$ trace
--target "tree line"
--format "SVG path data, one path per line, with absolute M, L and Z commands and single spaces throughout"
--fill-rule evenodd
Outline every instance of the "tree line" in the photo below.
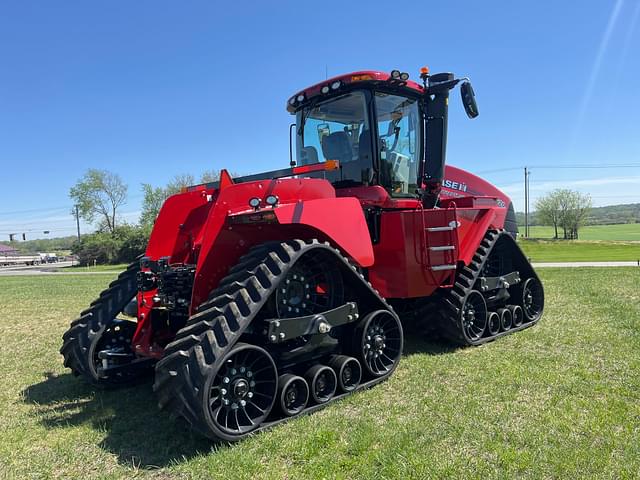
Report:
M 563 230 L 563 238 L 573 240 L 578 239 L 579 229 L 586 224 L 592 204 L 590 196 L 579 192 L 566 189 L 557 189 L 538 199 L 535 203 L 536 212 L 538 223 L 544 225 L 549 225 L 554 227 L 554 238 L 559 239 L 559 229 Z
M 98 227 L 94 233 L 84 235 L 72 245 L 72 252 L 79 256 L 81 264 L 104 263 L 129 263 L 144 251 L 153 225 L 162 205 L 169 196 L 179 192 L 182 188 L 199 183 L 206 183 L 218 180 L 219 170 L 206 170 L 197 178 L 191 174 L 177 174 L 165 186 L 156 186 L 146 183 L 141 184 L 143 195 L 141 214 L 136 224 L 125 222 L 122 218 L 121 209 L 127 203 L 128 186 L 118 174 L 100 169 L 88 169 L 70 190 L 69 195 L 78 208 L 77 213 L 80 218 Z M 77 215 L 74 207 L 72 215 Z

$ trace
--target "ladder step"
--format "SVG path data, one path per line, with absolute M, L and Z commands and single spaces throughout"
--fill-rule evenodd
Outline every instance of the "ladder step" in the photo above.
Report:
M 442 265 L 436 265 L 429 267 L 434 271 L 453 270 L 454 270 L 458 267 L 454 264 L 446 264 Z
M 428 227 L 425 229 L 429 232 L 433 232 L 450 231 L 454 230 L 457 227 L 449 226 L 442 226 L 440 227 Z
M 455 250 L 455 247 L 452 245 L 444 245 L 442 246 L 437 246 L 429 247 L 429 250 L 434 251 L 450 251 Z

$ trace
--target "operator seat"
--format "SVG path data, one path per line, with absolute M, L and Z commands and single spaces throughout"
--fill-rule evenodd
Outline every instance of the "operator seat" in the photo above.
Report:
M 322 138 L 322 151 L 326 160 L 338 160 L 342 164 L 353 161 L 353 154 L 348 135 L 342 131 L 338 131 Z
M 318 153 L 315 147 L 311 146 L 307 146 L 300 149 L 300 156 L 299 165 L 306 165 L 318 163 Z

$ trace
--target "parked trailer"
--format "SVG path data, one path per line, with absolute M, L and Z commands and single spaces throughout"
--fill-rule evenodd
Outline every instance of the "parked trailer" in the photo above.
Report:
M 38 265 L 41 263 L 41 259 L 39 255 L 4 255 L 0 257 L 0 266 L 28 265 Z

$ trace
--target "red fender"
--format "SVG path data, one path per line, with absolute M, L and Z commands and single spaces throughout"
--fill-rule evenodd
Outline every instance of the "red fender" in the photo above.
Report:
M 294 204 L 285 205 L 275 210 L 276 215 L 280 224 L 303 224 L 318 230 L 331 239 L 333 244 L 337 246 L 360 266 L 368 267 L 374 264 L 374 253 L 368 229 L 361 205 L 357 198 L 329 198 L 298 202 Z

